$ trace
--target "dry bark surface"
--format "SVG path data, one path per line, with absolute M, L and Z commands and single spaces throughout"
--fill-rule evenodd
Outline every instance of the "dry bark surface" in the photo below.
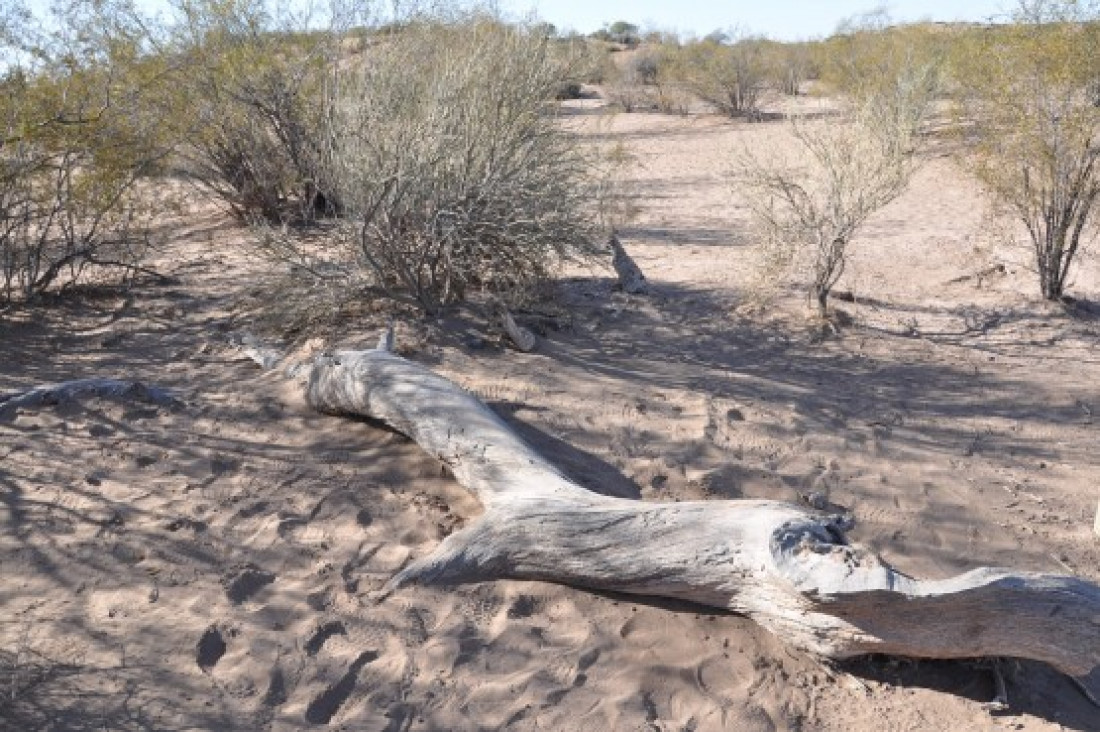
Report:
M 989 661 L 916 661 L 878 656 L 826 666 L 745 617 L 678 601 L 587 591 L 531 580 L 503 580 L 444 587 L 418 584 L 387 592 L 390 579 L 478 520 L 485 508 L 417 444 L 375 424 L 323 416 L 305 403 L 300 382 L 242 356 L 238 335 L 253 325 L 236 304 L 264 269 L 236 252 L 243 232 L 199 204 L 179 221 L 166 224 L 170 240 L 154 265 L 179 284 L 140 284 L 131 293 L 97 289 L 0 316 L 0 395 L 81 378 L 118 378 L 168 390 L 170 403 L 104 392 L 14 406 L 0 415 L 0 729 L 434 730 L 1098 730 L 1098 712 L 1066 677 L 1040 662 L 1004 662 L 1009 709 L 989 712 L 996 687 Z M 978 191 L 950 157 L 932 153 L 908 193 L 873 220 L 840 287 L 855 296 L 840 305 L 852 323 L 826 339 L 804 323 L 798 294 L 785 295 L 761 314 L 745 307 L 752 259 L 746 211 L 725 180 L 729 150 L 786 138 L 782 126 L 656 115 L 603 116 L 593 100 L 573 103 L 568 121 L 599 145 L 623 141 L 640 162 L 630 173 L 641 211 L 618 235 L 648 280 L 644 298 L 623 293 L 612 271 L 566 272 L 560 292 L 573 315 L 542 321 L 518 312 L 515 319 L 541 335 L 533 353 L 485 347 L 481 320 L 461 314 L 397 329 L 412 358 L 474 393 L 542 456 L 581 487 L 664 504 L 734 498 L 799 503 L 804 497 L 855 516 L 850 536 L 908 574 L 940 580 L 985 565 L 1100 580 L 1100 544 L 1092 532 L 1100 474 L 1097 426 L 1100 265 L 1084 259 L 1072 291 L 1083 302 L 1070 312 L 1037 302 L 1025 255 L 988 235 Z M 337 349 L 370 349 L 383 322 L 364 317 L 315 334 Z

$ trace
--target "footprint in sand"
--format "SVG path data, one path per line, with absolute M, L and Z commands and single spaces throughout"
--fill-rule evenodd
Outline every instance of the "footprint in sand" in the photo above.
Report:
M 338 620 L 334 620 L 322 624 L 315 631 L 305 644 L 305 650 L 308 656 L 313 657 L 321 650 L 326 642 L 335 635 L 341 635 L 346 636 L 347 632 L 343 623 Z
M 271 672 L 268 688 L 263 699 L 263 704 L 268 707 L 278 707 L 285 703 L 289 698 L 286 681 L 284 673 L 280 667 L 276 666 Z
M 227 649 L 227 644 L 220 630 L 215 626 L 210 626 L 199 639 L 196 650 L 196 663 L 204 673 L 209 673 L 224 655 Z
M 600 648 L 594 648 L 582 654 L 578 660 L 577 667 L 578 672 L 582 673 L 586 671 L 597 662 L 601 654 Z
M 340 679 L 326 689 L 309 703 L 305 712 L 305 720 L 313 725 L 319 725 L 328 724 L 332 718 L 351 695 L 356 685 L 359 673 L 364 666 L 378 658 L 379 654 L 375 651 L 367 651 L 360 654 Z
M 227 596 L 232 603 L 239 604 L 250 598 L 266 586 L 275 581 L 277 575 L 250 564 L 231 572 L 222 580 Z
M 538 599 L 529 595 L 519 595 L 509 608 L 506 615 L 510 619 L 521 619 L 530 617 L 538 611 L 539 607 L 539 603 Z

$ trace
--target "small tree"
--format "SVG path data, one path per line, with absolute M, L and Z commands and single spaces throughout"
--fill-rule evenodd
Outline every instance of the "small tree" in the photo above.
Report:
M 827 316 L 828 297 L 844 271 L 851 242 L 868 218 L 902 193 L 913 173 L 918 128 L 928 106 L 912 93 L 925 87 L 911 80 L 928 72 L 916 70 L 895 80 L 892 93 L 854 100 L 848 117 L 839 120 L 791 121 L 791 131 L 799 146 L 796 160 L 765 157 L 746 150 L 741 156 L 738 180 L 744 185 L 764 256 L 762 273 L 771 279 L 792 268 L 808 281 L 808 295 L 821 317 Z
M 742 35 L 727 44 L 710 38 L 684 45 L 675 55 L 675 74 L 691 92 L 729 116 L 755 119 L 759 114 L 759 106 L 768 81 L 768 67 L 763 40 Z
M 639 33 L 639 27 L 635 24 L 620 20 L 613 23 L 607 28 L 608 36 L 611 41 L 631 47 L 635 46 L 640 42 Z
M 173 118 L 160 93 L 172 69 L 164 58 L 142 54 L 143 46 L 151 41 L 145 27 L 125 5 L 74 1 L 56 6 L 52 27 L 38 26 L 30 15 L 22 15 L 20 32 L 13 34 L 14 16 L 0 17 L 0 60 L 7 64 L 0 72 L 0 303 L 30 299 L 53 287 L 75 283 L 87 270 L 107 267 L 133 273 L 146 245 L 151 212 L 160 197 L 140 184 L 156 171 L 173 144 Z
M 962 68 L 968 126 L 974 133 L 975 169 L 1000 204 L 1026 227 L 1043 299 L 1058 300 L 1064 295 L 1072 265 L 1080 251 L 1096 233 L 1095 205 L 1100 194 L 1100 112 L 1092 96 L 1098 65 L 1095 50 L 1100 39 L 1100 3 L 1069 0 L 1029 0 L 1019 4 L 1014 24 L 986 37 Z

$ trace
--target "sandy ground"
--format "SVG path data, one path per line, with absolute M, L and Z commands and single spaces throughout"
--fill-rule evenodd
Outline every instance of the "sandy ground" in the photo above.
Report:
M 1100 715 L 1068 680 L 1040 664 L 1005 662 L 1011 709 L 994 715 L 981 706 L 995 695 L 989 662 L 922 662 L 872 657 L 830 668 L 791 650 L 744 618 L 676 604 L 508 580 L 453 588 L 409 588 L 380 600 L 387 577 L 481 510 L 431 459 L 398 434 L 308 411 L 295 385 L 243 358 L 229 341 L 252 326 L 235 302 L 264 271 L 237 251 L 242 232 L 209 210 L 198 209 L 175 224 L 155 266 L 179 279 L 176 285 L 143 284 L 127 292 L 93 289 L 34 308 L 0 313 L 0 393 L 88 375 L 130 377 L 174 389 L 183 403 L 174 408 L 99 399 L 14 412 L 0 422 L 0 729 L 9 730 L 792 730 L 1100 730 Z M 1100 542 L 1091 534 L 1100 474 L 1094 411 L 1100 410 L 1100 264 L 1083 259 L 1072 290 L 1085 303 L 1072 313 L 1037 302 L 1025 255 L 991 237 L 980 192 L 944 151 L 932 152 L 907 193 L 868 224 L 841 288 L 855 297 L 838 305 L 853 322 L 827 339 L 803 320 L 797 294 L 783 296 L 762 310 L 745 307 L 753 260 L 746 208 L 728 180 L 729 159 L 740 145 L 790 144 L 783 124 L 647 114 L 604 116 L 591 100 L 575 104 L 569 122 L 599 144 L 623 142 L 638 162 L 627 174 L 639 211 L 620 233 L 654 287 L 644 298 L 615 292 L 608 271 L 571 271 L 560 284 L 564 315 L 535 322 L 545 337 L 532 355 L 494 348 L 473 316 L 402 324 L 398 334 L 418 358 L 470 388 L 578 481 L 651 500 L 757 497 L 797 500 L 800 492 L 818 490 L 856 515 L 855 537 L 911 573 L 941 577 L 986 563 L 1100 578 Z M 377 338 L 377 323 L 343 323 L 338 345 L 369 348 Z

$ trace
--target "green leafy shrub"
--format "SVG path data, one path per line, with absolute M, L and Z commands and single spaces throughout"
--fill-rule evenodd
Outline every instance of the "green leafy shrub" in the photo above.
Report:
M 323 160 L 329 149 L 327 121 L 330 76 L 342 51 L 337 32 L 308 30 L 314 21 L 309 15 L 278 14 L 275 4 L 262 0 L 242 0 L 230 3 L 213 0 L 189 0 L 181 4 L 175 42 L 188 72 L 181 77 L 181 108 L 193 124 L 180 150 L 188 176 L 221 200 L 241 219 L 275 222 L 312 220 L 319 215 L 334 215 L 340 208 L 330 182 L 323 178 Z M 353 34 L 342 35 L 354 42 Z
M 992 192 L 1003 211 L 1024 225 L 1033 256 L 1042 297 L 1051 301 L 1063 298 L 1071 269 L 1082 249 L 1094 239 L 1098 230 L 1094 208 L 1100 196 L 1100 111 L 1095 102 L 1096 79 L 1100 77 L 1100 61 L 1094 52 L 1100 42 L 1100 3 L 1069 0 L 1030 0 L 1019 4 L 1014 24 L 974 39 L 967 47 L 970 53 L 956 61 L 967 130 L 973 145 L 975 171 Z
M 90 271 L 108 268 L 134 273 L 143 254 L 158 196 L 141 183 L 160 169 L 175 140 L 174 118 L 162 92 L 172 69 L 164 59 L 141 52 L 149 38 L 144 27 L 124 7 L 77 2 L 59 8 L 54 30 L 44 31 L 25 15 L 20 33 L 0 34 L 8 64 L 0 77 L 0 302 L 29 300 L 51 288 L 73 284 Z

